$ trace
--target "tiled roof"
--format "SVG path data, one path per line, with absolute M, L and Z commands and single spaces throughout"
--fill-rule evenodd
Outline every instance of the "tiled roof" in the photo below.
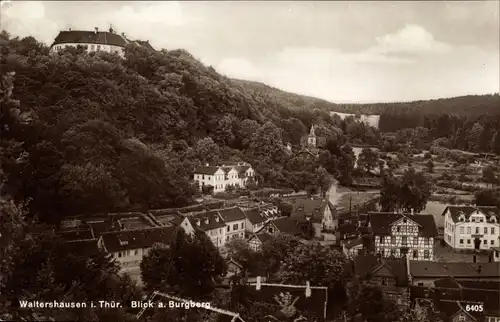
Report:
M 265 222 L 266 220 L 267 219 L 262 216 L 261 216 L 259 208 L 252 208 L 244 211 L 247 219 L 249 220 L 251 224 L 255 225 L 256 224 Z
M 71 31 L 61 31 L 55 39 L 52 46 L 60 44 L 69 43 L 88 43 L 106 45 L 113 45 L 122 47 L 126 47 L 129 41 L 121 35 L 104 31 L 94 32 L 96 31 L 89 31 L 73 30 Z
M 213 166 L 200 166 L 196 168 L 194 172 L 195 174 L 210 175 L 214 175 L 219 169 L 219 167 Z
M 438 234 L 437 228 L 434 219 L 433 215 L 421 214 L 413 214 L 415 215 L 407 214 L 387 213 L 383 213 L 369 212 L 369 221 L 371 225 L 372 231 L 374 235 L 391 235 L 391 224 L 392 224 L 402 218 L 405 217 L 413 221 L 419 225 L 419 236 L 428 237 L 436 237 Z
M 210 210 L 212 211 L 208 211 L 188 216 L 190 222 L 192 226 L 196 229 L 196 228 L 200 229 L 204 231 L 221 228 L 225 227 L 225 223 L 223 219 L 220 215 L 218 211 L 214 210 Z M 198 221 L 200 224 L 198 227 Z M 217 220 L 218 217 L 218 222 Z
M 348 249 L 350 249 L 356 246 L 364 244 L 363 243 L 363 242 L 361 238 L 359 238 L 352 240 L 345 244 L 345 247 Z
M 234 207 L 230 208 L 220 209 L 218 211 L 226 223 L 232 222 L 235 221 L 245 220 L 246 218 L 245 213 L 238 207 Z
M 137 44 L 150 50 L 156 51 L 149 42 L 150 41 L 146 41 L 136 40 L 135 43 L 137 43 Z
M 399 286 L 407 286 L 409 281 L 408 280 L 406 265 L 406 261 L 403 259 L 386 259 L 388 258 L 379 259 L 374 255 L 358 255 L 354 260 L 354 273 L 362 278 L 367 278 L 372 275 L 376 275 L 376 271 L 385 266 L 389 271 L 391 271 Z
M 65 243 L 71 253 L 76 254 L 83 256 L 90 256 L 95 254 L 99 252 L 98 244 L 97 243 L 98 239 L 93 239 L 89 240 L 71 241 Z
M 449 263 L 443 262 L 415 261 L 410 261 L 410 274 L 414 277 L 430 277 L 428 278 L 437 277 L 444 278 L 448 277 L 463 278 L 500 278 L 500 262 L 484 263 L 475 263 L 453 262 Z
M 273 223 L 279 231 L 280 232 L 296 236 L 301 235 L 302 233 L 298 226 L 296 221 L 290 218 L 286 217 L 282 218 L 280 218 L 272 220 L 267 224 Z
M 249 165 L 246 165 L 242 166 L 236 166 L 234 167 L 236 171 L 240 174 L 242 174 L 246 172 L 247 170 L 251 168 Z
M 442 216 L 444 216 L 449 209 L 449 211 L 453 221 L 456 222 L 458 221 L 458 217 L 463 214 L 467 220 L 473 212 L 477 210 L 480 211 L 486 215 L 487 221 L 492 215 L 497 216 L 497 220 L 500 212 L 498 207 L 492 206 L 448 206 L 443 210 Z
M 306 217 L 312 217 L 312 221 L 318 223 L 322 222 L 323 215 L 327 206 L 332 206 L 327 200 L 323 199 L 294 199 L 292 202 L 292 211 L 290 217 L 295 219 L 299 221 L 307 221 Z
M 439 279 L 433 282 L 436 287 L 447 288 L 457 288 L 455 289 L 464 288 L 480 289 L 491 290 L 500 290 L 500 281 L 487 281 L 465 280 L 457 280 L 452 277 L 447 278 Z
M 105 233 L 101 237 L 104 243 L 105 248 L 107 252 L 116 252 L 126 250 L 145 248 L 149 248 L 156 243 L 170 244 L 169 243 L 174 234 L 176 227 L 168 226 L 170 227 L 159 227 L 136 230 L 131 230 L 116 232 Z
M 249 241 L 253 239 L 253 238 L 257 238 L 262 244 L 273 238 L 274 237 L 270 234 L 266 232 L 260 232 L 258 233 L 253 235 L 247 240 Z

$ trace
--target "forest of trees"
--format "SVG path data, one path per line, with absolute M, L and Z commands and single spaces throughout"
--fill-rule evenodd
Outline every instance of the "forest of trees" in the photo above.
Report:
M 204 66 L 184 50 L 154 51 L 133 45 L 127 48 L 123 59 L 117 55 L 104 52 L 84 54 L 82 48 L 69 48 L 56 54 L 49 54 L 49 48 L 32 38 L 11 38 L 3 31 L 0 63 L 4 101 L 0 116 L 2 132 L 0 155 L 2 173 L 5 177 L 2 193 L 11 196 L 16 203 L 27 202 L 29 213 L 46 222 L 57 224 L 62 216 L 102 212 L 142 210 L 190 204 L 197 191 L 192 181 L 193 170 L 199 165 L 224 160 L 242 160 L 252 163 L 263 186 L 304 190 L 313 187 L 324 190 L 326 173 L 350 184 L 355 156 L 347 143 L 353 141 L 375 143 L 381 139 L 377 130 L 349 119 L 344 121 L 333 118 L 322 108 L 306 105 L 295 95 L 283 92 L 273 95 L 255 86 L 220 76 L 213 68 Z M 287 154 L 285 143 L 290 142 L 296 146 L 314 123 L 316 134 L 327 138 L 327 148 L 322 150 L 319 159 Z

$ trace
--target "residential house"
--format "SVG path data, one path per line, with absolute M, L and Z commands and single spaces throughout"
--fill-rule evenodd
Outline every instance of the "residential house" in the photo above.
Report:
M 272 235 L 265 231 L 264 231 L 252 235 L 247 241 L 249 245 L 250 248 L 255 251 L 259 251 L 262 249 L 262 245 L 267 241 L 273 238 L 273 235 Z
M 363 249 L 363 242 L 362 238 L 358 238 L 353 240 L 347 241 L 344 243 L 342 243 L 342 249 L 345 256 L 350 259 L 353 259 L 360 254 Z
M 409 261 L 409 272 L 412 285 L 421 286 L 434 286 L 435 281 L 445 278 L 450 277 L 460 281 L 499 281 L 500 277 L 500 262 L 471 263 L 457 262 L 441 262 L 419 261 Z
M 407 291 L 409 284 L 407 261 L 403 258 L 383 258 L 379 256 L 371 255 L 359 255 L 352 260 L 353 266 L 353 273 L 361 278 L 361 280 L 367 281 L 371 284 L 379 286 L 386 295 L 393 300 L 400 306 L 408 307 L 409 301 L 409 295 Z
M 334 206 L 326 199 L 310 199 L 296 199 L 292 201 L 292 209 L 290 218 L 296 220 L 301 225 L 310 225 L 313 231 L 314 237 L 321 237 L 324 231 L 332 231 L 335 229 L 333 215 L 335 212 Z
M 467 249 L 471 250 L 475 249 L 484 250 L 488 250 L 493 247 L 500 247 L 500 211 L 498 207 L 470 206 L 447 206 L 441 215 L 444 216 L 444 240 L 449 246 L 455 249 Z
M 497 285 L 493 288 L 486 288 L 480 283 L 472 282 L 467 286 L 461 285 L 452 279 L 446 279 L 444 284 L 436 287 L 414 286 L 410 286 L 411 299 L 415 306 L 419 307 L 431 305 L 438 311 L 441 318 L 444 322 L 500 322 L 500 292 Z
M 292 321 L 302 316 L 308 316 L 307 320 L 324 321 L 328 318 L 332 318 L 334 300 L 328 297 L 328 288 L 323 286 L 311 286 L 307 281 L 305 285 L 274 284 L 261 282 L 261 278 L 257 277 L 256 283 L 249 283 L 247 296 L 253 303 L 260 303 L 273 307 L 276 311 L 272 316 L 282 321 Z M 271 321 L 267 317 L 264 321 Z
M 231 207 L 233 208 L 219 209 L 218 211 L 219 215 L 223 218 L 226 226 L 226 230 L 225 234 L 226 242 L 234 238 L 238 238 L 245 239 L 245 226 L 247 218 L 242 210 L 238 207 Z
M 215 193 L 225 191 L 227 186 L 240 187 L 244 187 L 251 178 L 255 180 L 255 173 L 250 164 L 242 162 L 237 163 L 232 163 L 229 165 L 224 164 L 212 166 L 208 164 L 196 168 L 194 172 L 194 180 L 198 182 L 201 190 L 203 186 L 213 187 Z
M 258 206 L 255 208 L 251 208 L 244 211 L 246 218 L 245 224 L 245 228 L 246 232 L 251 233 L 255 233 L 259 231 L 264 225 L 267 221 L 268 219 L 261 215 L 261 212 Z
M 415 214 L 379 213 L 372 212 L 368 214 L 368 226 L 372 232 L 374 240 L 375 251 L 385 257 L 401 257 L 406 254 L 413 260 L 417 260 L 430 261 L 434 260 L 434 239 L 438 234 L 433 215 Z
M 294 236 L 298 237 L 303 235 L 303 231 L 300 229 L 296 220 L 286 217 L 282 217 L 284 218 L 280 218 L 268 221 L 261 230 L 260 232 L 266 232 L 273 235 L 280 233 L 288 234 Z
M 125 33 L 118 34 L 111 27 L 106 31 L 99 31 L 96 26 L 95 31 L 72 30 L 60 31 L 50 48 L 51 52 L 56 53 L 67 47 L 74 47 L 81 46 L 89 53 L 103 51 L 103 52 L 116 53 L 122 57 L 124 56 L 125 49 L 127 45 L 133 43 L 138 46 L 144 47 L 150 50 L 154 50 L 154 48 L 150 45 L 148 41 L 134 41 L 127 39 Z
M 204 212 L 190 215 L 185 217 L 180 226 L 189 234 L 193 234 L 196 228 L 198 230 L 204 231 L 216 247 L 220 248 L 224 246 L 226 239 L 226 224 L 221 216 L 217 210 L 213 210 Z
M 177 227 L 153 227 L 155 228 L 150 228 L 134 230 L 126 230 L 103 233 L 99 238 L 97 242 L 99 248 L 105 252 L 112 255 L 120 265 L 123 272 L 133 271 L 137 271 L 144 255 L 146 255 L 154 244 L 161 244 L 168 245 L 174 235 L 175 229 Z
M 243 270 L 243 265 L 231 258 L 229 258 L 226 262 L 227 266 L 227 270 L 228 274 L 227 273 L 226 277 L 231 277 L 231 276 L 240 274 Z

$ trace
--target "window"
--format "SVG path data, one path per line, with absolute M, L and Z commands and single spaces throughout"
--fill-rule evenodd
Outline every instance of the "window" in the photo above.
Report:
M 417 246 L 418 244 L 418 237 L 414 237 L 413 240 L 414 246 Z
M 219 229 L 219 234 L 222 234 L 222 228 Z
M 381 285 L 386 286 L 388 285 L 387 280 L 386 278 L 382 278 L 381 281 Z
M 430 238 L 424 238 L 424 245 L 427 246 L 429 245 Z
M 402 236 L 402 245 L 405 246 L 407 245 L 407 236 Z
M 495 233 L 495 229 L 493 226 L 491 229 L 491 234 L 494 235 Z
M 459 243 L 462 244 L 464 243 L 464 240 L 462 239 L 460 239 Z
M 399 232 L 400 232 L 400 228 L 399 224 L 396 228 L 396 231 Z
M 122 258 L 120 257 L 122 257 L 122 253 L 120 252 L 118 252 L 118 257 Z
M 93 51 L 95 50 L 95 45 L 91 45 L 90 47 L 92 52 Z
M 479 227 L 476 227 L 475 232 L 477 234 L 479 234 Z
M 467 239 L 467 244 L 470 244 L 470 239 Z
M 229 239 L 229 236 L 226 236 L 226 241 L 230 240 Z
M 490 245 L 494 245 L 494 240 L 491 240 L 490 243 Z
M 483 244 L 486 245 L 487 245 L 487 240 L 485 240 L 487 239 L 483 240 Z
M 424 283 L 420 282 L 419 281 L 418 286 L 424 286 Z
M 488 228 L 486 227 L 484 227 L 484 234 L 488 234 Z
M 238 224 L 236 223 L 237 224 L 233 224 L 233 230 L 238 230 Z
M 100 51 L 101 46 L 99 45 L 97 45 L 97 51 Z
M 471 227 L 467 227 L 467 234 L 471 234 Z
M 241 229 L 245 228 L 244 227 L 244 222 L 242 222 L 241 225 Z
M 430 250 L 424 250 L 424 259 L 429 259 L 430 256 L 429 251 Z
M 391 249 L 391 256 L 395 256 L 396 254 L 396 250 L 395 249 Z
M 419 251 L 415 250 L 413 252 L 413 257 L 414 259 L 418 259 L 418 252 Z
M 403 223 L 407 223 L 407 219 L 405 217 L 403 220 Z
M 137 256 L 139 252 L 140 251 L 136 250 L 134 252 L 134 256 Z
M 383 236 L 380 236 L 379 239 L 379 243 L 383 243 Z
M 228 224 L 227 228 L 227 232 L 230 232 L 230 226 Z
M 464 228 L 465 227 L 460 227 L 460 234 L 464 234 L 465 233 Z
M 480 217 L 482 218 L 479 218 L 479 222 L 484 222 L 484 218 Z
M 396 237 L 394 236 L 391 237 L 391 242 L 392 244 L 396 244 Z

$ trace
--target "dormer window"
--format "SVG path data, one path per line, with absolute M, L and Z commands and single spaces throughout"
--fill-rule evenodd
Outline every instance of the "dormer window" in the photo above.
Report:
M 495 223 L 497 222 L 497 220 L 496 216 L 491 216 L 490 221 L 490 222 Z
M 407 223 L 407 219 L 405 218 L 403 218 L 403 223 Z
M 458 219 L 459 221 L 464 222 L 465 222 L 465 216 L 464 215 L 460 215 Z

